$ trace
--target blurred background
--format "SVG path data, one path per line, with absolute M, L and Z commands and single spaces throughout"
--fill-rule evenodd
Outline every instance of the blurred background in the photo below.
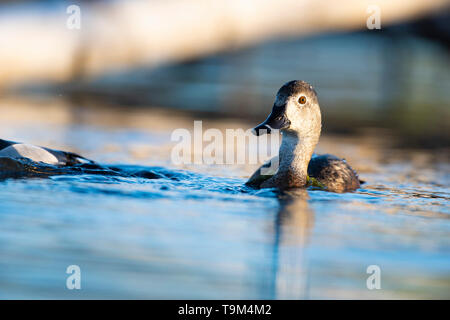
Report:
M 363 1 L 346 1 L 339 12 L 337 6 L 326 2 L 298 1 L 284 1 L 279 4 L 269 1 L 255 1 L 244 4 L 238 1 L 226 2 L 156 1 L 2 1 L 1 12 L 2 42 L 0 84 L 4 96 L 13 93 L 30 96 L 63 96 L 69 102 L 74 101 L 76 109 L 94 105 L 121 105 L 130 109 L 158 107 L 219 118 L 226 117 L 248 120 L 252 123 L 264 118 L 278 88 L 290 79 L 303 79 L 314 85 L 318 91 L 323 111 L 325 132 L 360 134 L 369 129 L 380 129 L 401 139 L 398 146 L 431 148 L 448 146 L 449 91 L 449 15 L 447 1 L 413 1 L 407 6 L 401 6 L 396 2 L 380 1 L 382 29 L 367 30 L 366 21 L 371 14 L 366 12 L 368 5 Z M 78 4 L 80 9 L 80 29 L 68 29 L 66 25 L 72 13 L 65 10 L 72 4 Z
M 318 298 L 449 298 L 450 278 L 449 170 L 450 144 L 450 28 L 449 0 L 392 1 L 258 0 L 36 1 L 4 1 L 0 2 L 0 138 L 72 150 L 105 164 L 152 166 L 188 170 L 200 176 L 181 176 L 179 180 L 135 181 L 96 177 L 54 178 L 47 180 L 6 180 L 0 195 L 0 246 L 4 248 L 0 264 L 0 297 L 9 298 Z M 344 156 L 368 183 L 357 193 L 339 196 L 317 191 L 281 199 L 272 193 L 242 194 L 236 191 L 255 168 L 251 166 L 188 165 L 175 168 L 170 161 L 170 133 L 177 128 L 193 128 L 193 120 L 204 120 L 204 128 L 250 128 L 267 117 L 279 86 L 296 78 L 312 83 L 318 93 L 323 117 L 322 138 L 316 151 Z M 66 264 L 79 264 L 90 276 L 86 289 L 79 294 L 61 289 Z M 365 289 L 366 266 L 379 263 L 387 278 L 380 292 Z M 381 29 L 368 30 L 369 4 L 380 7 Z M 80 10 L 80 27 L 75 26 L 77 11 L 69 5 L 77 5 Z M 111 284 L 110 277 L 121 279 Z

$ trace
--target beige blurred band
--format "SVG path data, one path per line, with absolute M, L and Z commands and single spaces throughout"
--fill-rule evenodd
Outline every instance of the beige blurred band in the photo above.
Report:
M 207 55 L 216 52 L 250 45 L 278 37 L 302 36 L 320 32 L 364 29 L 369 15 L 366 11 L 369 5 L 378 5 L 381 10 L 381 26 L 425 15 L 448 6 L 449 0 L 383 0 L 379 1 L 351 0 L 334 1 L 324 0 L 191 0 L 145 1 L 131 0 L 90 3 L 81 2 L 81 30 L 70 30 L 65 26 L 69 15 L 64 11 L 50 11 L 32 12 L 25 10 L 9 14 L 2 13 L 0 20 L 0 87 L 35 81 L 69 81 L 75 78 L 94 76 L 107 71 L 140 66 L 152 66 L 162 63 Z

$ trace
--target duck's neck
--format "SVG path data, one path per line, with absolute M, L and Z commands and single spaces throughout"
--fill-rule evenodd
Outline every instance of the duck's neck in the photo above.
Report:
M 307 184 L 307 172 L 309 163 L 313 153 L 314 149 L 318 142 L 320 134 L 307 137 L 300 137 L 294 132 L 283 132 L 282 143 L 279 150 L 280 160 L 279 172 L 281 175 L 286 177 L 286 182 L 292 187 L 299 187 Z

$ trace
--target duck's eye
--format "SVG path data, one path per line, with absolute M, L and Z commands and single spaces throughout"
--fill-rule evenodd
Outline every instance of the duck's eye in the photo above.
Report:
M 306 102 L 306 97 L 305 96 L 301 96 L 298 101 L 300 104 L 305 104 Z

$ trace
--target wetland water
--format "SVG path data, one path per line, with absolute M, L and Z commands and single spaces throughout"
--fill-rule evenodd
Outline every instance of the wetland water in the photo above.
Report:
M 105 165 L 113 165 L 129 175 L 78 174 L 57 175 L 45 178 L 2 179 L 0 183 L 0 298 L 231 298 L 235 299 L 310 298 L 450 298 L 450 220 L 449 197 L 450 167 L 445 153 L 416 150 L 399 150 L 391 145 L 389 136 L 371 134 L 348 137 L 323 135 L 316 151 L 345 156 L 366 183 L 355 193 L 337 194 L 314 190 L 296 190 L 281 194 L 268 190 L 255 191 L 242 186 L 255 167 L 224 165 L 196 165 L 176 167 L 170 163 L 171 132 L 178 127 L 192 128 L 192 120 L 155 111 L 76 108 L 59 101 L 33 105 L 29 102 L 3 101 L 1 105 L 0 136 L 7 139 L 66 149 L 80 153 Z M 70 265 L 81 266 L 82 290 L 66 290 L 66 268 Z M 381 270 L 381 290 L 368 290 L 366 286 L 368 265 L 378 265 Z M 255 124 L 228 120 L 211 120 L 207 125 L 219 128 L 233 126 L 247 128 Z

